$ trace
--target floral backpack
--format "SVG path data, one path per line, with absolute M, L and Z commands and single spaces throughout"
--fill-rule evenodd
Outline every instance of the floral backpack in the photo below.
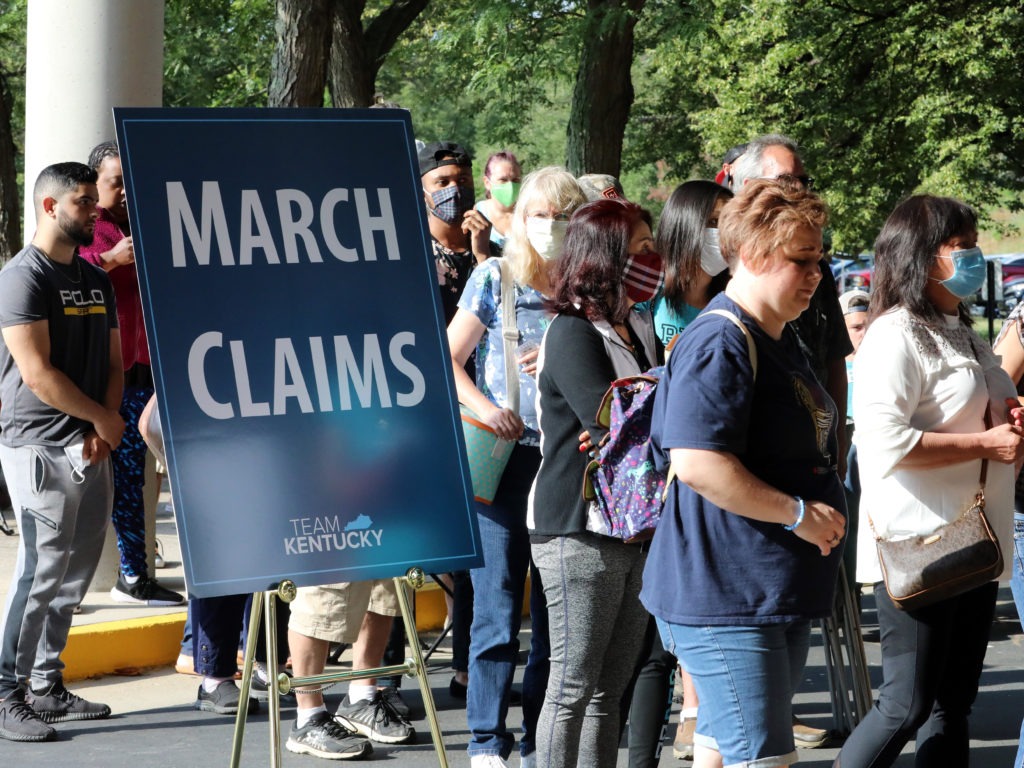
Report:
M 639 375 L 626 377 L 613 382 L 602 399 L 596 418 L 597 423 L 609 431 L 599 447 L 595 457 L 586 468 L 583 484 L 583 497 L 589 503 L 587 527 L 590 531 L 632 543 L 650 539 L 660 518 L 668 487 L 674 477 L 668 456 L 650 437 L 657 385 L 666 371 L 663 365 Z M 752 335 L 736 315 L 726 310 L 715 309 L 703 313 L 724 316 L 744 331 L 755 380 L 757 373 L 757 351 Z

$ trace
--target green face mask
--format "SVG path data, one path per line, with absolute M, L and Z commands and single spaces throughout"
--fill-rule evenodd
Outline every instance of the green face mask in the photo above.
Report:
M 515 204 L 519 195 L 521 184 L 520 182 L 509 182 L 492 186 L 490 191 L 493 198 L 504 207 L 508 208 L 512 208 Z

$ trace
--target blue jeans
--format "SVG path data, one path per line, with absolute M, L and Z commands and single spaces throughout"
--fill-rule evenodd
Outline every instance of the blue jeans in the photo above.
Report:
M 1024 623 L 1024 513 L 1016 512 L 1014 518 L 1014 554 L 1012 566 L 1012 573 L 1010 583 L 1020 620 Z M 1024 721 L 1022 721 L 1019 745 L 1013 768 L 1024 768 Z
M 676 654 L 682 666 L 693 678 L 700 702 L 694 743 L 720 752 L 724 765 L 749 764 L 764 768 L 789 765 L 797 759 L 792 728 L 792 697 L 800 681 L 808 653 L 810 624 L 806 620 L 759 626 L 695 626 L 672 624 L 656 618 L 666 651 Z
M 527 496 L 540 461 L 539 448 L 517 445 L 506 468 L 492 505 L 476 504 L 485 566 L 471 571 L 473 590 L 473 620 L 470 633 L 469 672 L 470 682 L 467 697 L 467 724 L 472 736 L 467 749 L 470 755 L 499 755 L 506 759 L 512 751 L 514 738 L 505 725 L 512 682 L 519 651 L 519 639 L 526 572 L 530 564 L 530 543 L 526 523 Z M 523 703 L 524 719 L 521 753 L 534 752 L 536 723 L 546 689 L 548 656 L 546 625 L 542 588 L 534 573 L 531 590 L 532 646 L 524 677 Z

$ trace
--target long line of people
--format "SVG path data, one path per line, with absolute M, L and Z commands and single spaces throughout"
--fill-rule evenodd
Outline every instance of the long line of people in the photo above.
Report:
M 902 611 L 887 597 L 874 540 L 929 533 L 954 520 L 977 495 L 980 470 L 989 519 L 1001 542 L 1019 611 L 1024 612 L 1024 489 L 1013 486 L 1024 457 L 1024 424 L 1015 393 L 1024 376 L 1024 307 L 1008 318 L 994 352 L 974 333 L 964 301 L 979 288 L 978 222 L 970 207 L 949 198 L 915 194 L 897 207 L 878 235 L 873 293 L 840 298 L 822 252 L 828 213 L 791 139 L 768 134 L 730 151 L 716 181 L 686 181 L 668 199 L 656 233 L 649 213 L 626 199 L 615 179 L 598 173 L 576 179 L 563 168 L 545 167 L 525 176 L 511 151 L 494 153 L 484 166 L 485 199 L 476 203 L 470 154 L 452 141 L 424 145 L 418 159 L 458 396 L 498 437 L 516 443 L 492 504 L 477 504 L 485 564 L 468 574 L 452 574 L 454 672 L 450 690 L 465 696 L 472 768 L 503 768 L 517 744 L 509 718 L 526 579 L 530 578 L 531 647 L 523 680 L 520 764 L 527 768 L 613 767 L 627 720 L 632 768 L 657 765 L 677 661 L 685 694 L 673 751 L 699 767 L 792 765 L 798 747 L 820 744 L 825 735 L 796 721 L 791 704 L 807 658 L 811 621 L 829 616 L 844 549 L 857 583 L 872 585 L 879 616 L 884 681 L 875 706 L 845 743 L 836 766 L 887 767 L 916 736 L 918 766 L 968 765 L 968 713 L 977 693 L 995 601 L 995 582 L 917 610 Z M 595 417 L 610 382 L 661 365 L 672 347 L 658 391 L 652 435 L 673 469 L 660 524 L 650 542 L 628 543 L 591 532 L 580 485 L 593 450 L 608 433 Z M 288 626 L 292 660 L 301 675 L 322 671 L 332 642 L 356 643 L 356 669 L 382 665 L 396 607 L 386 584 L 344 584 L 303 589 Z M 333 760 L 364 757 L 373 741 L 399 744 L 415 737 L 398 688 L 372 680 L 353 683 L 338 712 L 328 714 L 320 691 L 300 691 L 287 749 Z M 47 741 L 56 735 L 46 723 L 110 713 L 64 689 L 58 664 L 32 672 L 17 645 L 9 600 L 0 657 L 0 738 Z M 46 239 L 20 261 L 50 259 L 43 247 L 61 250 L 54 279 L 81 280 L 69 272 L 95 218 L 94 172 L 75 167 L 36 191 Z M 232 623 L 213 662 L 209 622 L 196 613 L 196 668 L 206 674 L 196 708 L 230 714 L 241 706 L 231 678 L 236 628 Z M 31 307 L 9 316 L 0 309 L 1 356 L 21 366 L 34 358 L 20 332 L 40 314 Z M 122 387 L 103 384 L 93 398 L 115 412 Z M 501 303 L 515 300 L 514 362 Z M 14 297 L 21 287 L 5 269 L 0 286 Z M 78 229 L 56 208 L 80 209 Z M 119 377 L 121 360 L 112 347 L 110 373 Z M 138 580 L 156 593 L 140 562 Z M 126 421 L 138 423 L 142 395 Z M 0 457 L 14 469 L 14 445 Z M 55 607 L 65 624 L 72 604 Z M 103 434 L 87 433 L 99 452 Z
M 680 661 L 686 696 L 674 751 L 701 768 L 726 765 L 784 766 L 797 762 L 795 747 L 820 745 L 828 733 L 804 727 L 791 706 L 807 656 L 810 620 L 829 617 L 844 547 L 853 581 L 872 585 L 882 623 L 885 679 L 877 704 L 846 744 L 836 765 L 888 766 L 916 734 L 919 765 L 967 765 L 967 714 L 975 697 L 996 593 L 994 583 L 916 613 L 889 610 L 872 533 L 895 537 L 935 530 L 954 519 L 975 496 L 980 460 L 990 459 L 988 515 L 1012 564 L 1009 489 L 1024 452 L 1021 425 L 1012 421 L 1006 376 L 972 330 L 962 300 L 975 292 L 977 224 L 970 209 L 956 201 L 919 194 L 898 207 L 879 237 L 877 295 L 839 298 L 822 248 L 828 213 L 791 140 L 770 134 L 739 147 L 716 183 L 691 181 L 677 189 L 664 209 L 656 243 L 644 213 L 604 180 L 568 221 L 547 304 L 551 311 L 535 371 L 541 451 L 539 470 L 517 481 L 530 490 L 527 518 L 534 591 L 543 590 L 545 614 L 533 616 L 551 648 L 547 688 L 538 721 L 528 713 L 521 763 L 528 766 L 614 765 L 622 729 L 628 717 L 631 767 L 657 764 L 674 658 Z M 656 365 L 674 336 L 679 336 L 658 395 L 654 438 L 670 456 L 674 473 L 661 522 L 650 545 L 626 544 L 589 532 L 579 484 L 591 450 L 605 435 L 594 419 L 599 401 L 612 380 Z M 473 766 L 504 766 L 513 745 L 507 734 L 496 750 L 469 746 Z M 492 425 L 499 434 L 523 426 L 492 396 Z M 522 206 L 512 216 L 539 232 L 546 217 Z M 846 327 L 851 320 L 860 343 L 866 319 L 880 329 L 867 333 L 857 359 Z M 706 306 L 735 314 L 744 330 L 721 317 L 697 320 Z M 1016 381 L 1024 374 L 1023 351 L 1006 364 Z M 849 422 L 857 403 L 857 446 L 851 447 Z M 484 388 L 464 401 L 480 408 Z M 874 526 L 857 526 L 858 506 Z M 950 632 L 966 620 L 972 636 Z M 492 282 L 501 270 L 489 263 L 484 270 Z M 758 360 L 751 361 L 746 336 L 752 337 Z M 863 382 L 848 399 L 848 379 Z M 479 351 L 498 361 L 498 346 Z M 1024 338 L 1004 333 L 1003 346 Z M 461 344 L 456 367 L 468 357 Z M 989 402 L 990 428 L 981 417 Z

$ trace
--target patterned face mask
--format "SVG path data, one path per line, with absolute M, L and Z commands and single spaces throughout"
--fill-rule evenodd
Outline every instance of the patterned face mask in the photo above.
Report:
M 446 223 L 453 224 L 460 222 L 466 212 L 472 208 L 474 195 L 473 188 L 459 185 L 452 185 L 431 193 L 431 197 L 434 204 L 433 214 Z
M 648 301 L 654 298 L 663 286 L 665 277 L 663 260 L 660 254 L 652 251 L 647 251 L 642 253 L 629 255 L 623 272 L 623 281 L 627 295 L 633 302 L 640 303 Z

